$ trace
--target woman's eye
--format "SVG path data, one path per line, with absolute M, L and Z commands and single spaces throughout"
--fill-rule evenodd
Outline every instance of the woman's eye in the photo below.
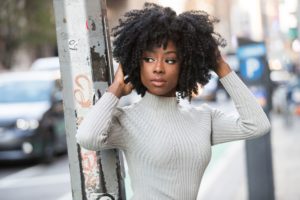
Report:
M 154 59 L 150 57 L 144 57 L 143 59 L 144 61 L 149 63 L 154 62 Z
M 177 62 L 176 59 L 167 59 L 165 62 L 168 64 L 175 64 Z

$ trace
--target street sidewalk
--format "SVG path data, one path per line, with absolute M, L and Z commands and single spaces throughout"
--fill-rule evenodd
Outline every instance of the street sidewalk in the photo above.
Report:
M 291 123 L 287 124 L 283 116 L 276 114 L 271 114 L 270 118 L 272 125 L 271 138 L 272 146 L 273 166 L 274 178 L 275 196 L 276 200 L 300 200 L 300 189 L 299 191 L 300 183 L 300 116 L 295 116 L 291 119 Z M 198 200 L 247 200 L 248 198 L 247 178 L 246 173 L 245 152 L 244 141 L 240 141 L 238 142 L 232 142 L 224 154 L 222 159 L 218 160 L 218 165 L 208 172 L 203 178 L 200 191 L 198 196 Z

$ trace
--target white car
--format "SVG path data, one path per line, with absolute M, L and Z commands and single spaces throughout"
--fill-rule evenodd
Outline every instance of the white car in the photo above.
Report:
M 60 70 L 60 68 L 59 57 L 46 57 L 44 58 L 39 58 L 35 60 L 32 64 L 30 68 L 30 70 L 35 71 L 45 71 Z

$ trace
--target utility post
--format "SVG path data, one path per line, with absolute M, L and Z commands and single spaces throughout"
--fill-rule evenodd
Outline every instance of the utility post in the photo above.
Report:
M 77 129 L 84 117 L 91 108 L 102 95 L 113 79 L 113 70 L 109 34 L 106 15 L 106 0 L 53 0 L 56 20 L 56 29 L 58 44 L 58 48 L 63 86 L 64 111 L 65 115 L 69 163 L 73 200 L 110 200 L 125 199 L 124 179 L 122 156 L 118 150 L 107 150 L 99 152 L 89 151 L 82 148 L 77 144 L 75 136 Z

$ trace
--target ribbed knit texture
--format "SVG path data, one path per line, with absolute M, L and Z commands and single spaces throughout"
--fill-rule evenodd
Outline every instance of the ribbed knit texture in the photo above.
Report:
M 132 185 L 134 200 L 196 200 L 198 191 L 203 174 L 211 158 L 211 145 L 236 140 L 254 138 L 268 132 L 270 128 L 269 120 L 261 108 L 257 103 L 255 98 L 235 73 L 232 72 L 220 80 L 232 98 L 240 116 L 231 116 L 205 105 L 195 108 L 191 106 L 185 107 L 178 105 L 175 97 L 160 97 L 147 93 L 139 102 L 125 108 L 117 108 L 118 98 L 110 93 L 105 93 L 87 115 L 78 129 L 77 138 L 80 145 L 87 149 L 98 150 L 109 148 L 119 148 L 124 151 L 128 164 Z

